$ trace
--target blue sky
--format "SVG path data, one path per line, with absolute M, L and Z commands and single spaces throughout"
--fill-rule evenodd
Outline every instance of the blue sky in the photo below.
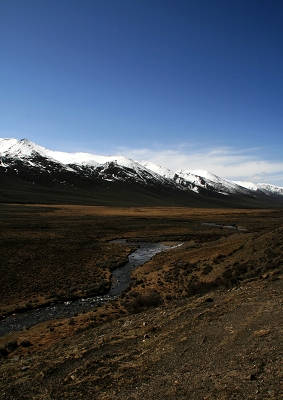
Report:
M 272 183 L 283 187 L 283 0 L 44 0 L 0 0 L 1 28 L 1 115 L 0 137 L 26 138 L 50 149 L 72 152 L 80 151 L 108 155 L 112 154 L 123 155 L 139 160 L 146 159 L 171 169 L 205 169 L 229 179 Z

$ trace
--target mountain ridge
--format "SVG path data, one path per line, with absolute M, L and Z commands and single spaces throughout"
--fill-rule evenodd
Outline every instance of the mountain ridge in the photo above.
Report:
M 98 186 L 107 184 L 108 189 L 112 188 L 114 197 L 119 185 L 121 191 L 126 189 L 130 191 L 138 189 L 146 191 L 150 198 L 156 192 L 160 199 L 166 202 L 166 196 L 178 198 L 184 202 L 205 202 L 203 198 L 210 198 L 212 203 L 225 203 L 229 199 L 231 203 L 235 201 L 249 205 L 264 204 L 283 204 L 283 188 L 268 184 L 254 184 L 247 182 L 235 182 L 225 179 L 205 170 L 180 170 L 174 171 L 147 161 L 138 161 L 122 156 L 104 156 L 81 152 L 71 153 L 49 150 L 26 139 L 18 140 L 13 138 L 7 139 L 0 138 L 0 174 L 34 185 L 39 185 L 44 187 L 60 189 L 64 186 L 75 191 L 79 188 L 86 190 L 95 190 L 99 193 Z

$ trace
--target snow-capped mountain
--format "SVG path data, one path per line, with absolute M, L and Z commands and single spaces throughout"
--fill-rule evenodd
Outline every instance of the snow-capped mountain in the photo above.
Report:
M 198 186 L 208 190 L 214 190 L 223 195 L 228 195 L 234 193 L 245 193 L 244 189 L 240 187 L 232 182 L 221 178 L 207 171 L 203 170 L 181 170 L 176 172 L 186 180 L 186 181 L 190 181 Z
M 166 180 L 159 175 L 148 170 L 133 160 L 122 156 L 103 156 L 86 153 L 68 153 L 56 151 L 52 151 L 31 142 L 26 139 L 21 140 L 9 139 L 0 139 L 0 166 L 8 171 L 12 169 L 20 176 L 24 170 L 28 168 L 33 169 L 38 169 L 41 175 L 56 173 L 55 181 L 60 183 L 59 172 L 62 176 L 62 182 L 68 182 L 63 175 L 68 172 L 70 176 L 77 177 L 81 176 L 85 179 L 93 179 L 95 178 L 109 181 L 114 180 L 130 181 L 134 180 L 141 183 L 154 184 L 159 183 L 166 184 Z
M 257 191 L 261 191 L 268 195 L 273 194 L 283 195 L 283 187 L 280 187 L 273 185 L 265 183 L 261 183 L 255 184 L 251 182 L 241 181 L 235 181 L 236 184 L 240 186 L 244 187 L 250 190 L 257 192 Z
M 250 195 L 254 192 L 262 192 L 268 195 L 274 194 L 279 195 L 283 195 L 283 188 L 269 184 L 263 183 L 255 184 L 250 182 L 232 181 L 222 178 L 206 170 L 179 170 L 175 172 L 169 170 L 165 168 L 146 161 L 142 161 L 141 164 L 167 178 L 173 179 L 176 183 L 186 182 L 188 186 L 189 181 L 194 187 L 190 190 L 198 191 L 199 187 L 210 190 L 214 190 L 223 195 L 236 194 L 238 193 Z
M 283 204 L 283 188 L 267 184 L 255 184 L 247 182 L 233 182 L 219 177 L 207 171 L 201 170 L 183 170 L 173 171 L 147 161 L 137 161 L 121 156 L 103 156 L 80 152 L 76 153 L 69 153 L 49 150 L 26 139 L 19 140 L 15 139 L 0 139 L 0 172 L 6 176 L 17 178 L 23 181 L 47 187 L 59 187 L 63 185 L 75 188 L 97 188 L 104 184 L 111 185 L 111 182 L 116 185 L 128 184 L 127 188 L 130 188 L 129 184 L 135 185 L 136 188 L 147 188 L 149 196 L 166 197 L 169 193 L 177 198 L 192 199 L 196 202 L 204 196 L 211 198 L 216 198 L 220 201 L 236 198 L 270 201 L 270 199 Z

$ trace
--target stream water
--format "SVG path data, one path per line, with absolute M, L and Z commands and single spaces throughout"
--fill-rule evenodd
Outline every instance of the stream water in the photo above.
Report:
M 215 223 L 209 223 L 203 222 L 205 223 L 201 223 L 201 225 L 204 225 L 218 227 L 222 228 L 235 229 L 239 229 L 237 225 L 226 225 Z
M 52 303 L 51 305 L 22 313 L 10 315 L 3 319 L 0 323 L 0 337 L 12 332 L 14 332 L 29 328 L 41 322 L 62 318 L 71 317 L 77 314 L 86 312 L 114 299 L 120 295 L 122 291 L 126 289 L 131 283 L 131 273 L 134 269 L 148 261 L 156 254 L 172 247 L 159 243 L 132 243 L 139 247 L 134 252 L 129 255 L 128 261 L 123 267 L 115 269 L 112 273 L 112 281 L 113 283 L 109 291 L 106 295 L 70 301 Z

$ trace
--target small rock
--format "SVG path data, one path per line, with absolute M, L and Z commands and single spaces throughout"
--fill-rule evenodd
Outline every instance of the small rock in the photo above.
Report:
M 30 366 L 24 366 L 20 369 L 23 371 L 30 369 Z

